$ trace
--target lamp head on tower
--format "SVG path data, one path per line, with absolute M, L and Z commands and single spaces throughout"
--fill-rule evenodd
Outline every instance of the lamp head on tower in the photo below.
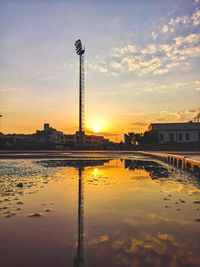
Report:
M 76 52 L 79 56 L 80 55 L 84 54 L 85 50 L 86 49 L 82 47 L 82 44 L 80 39 L 79 39 L 75 42 Z

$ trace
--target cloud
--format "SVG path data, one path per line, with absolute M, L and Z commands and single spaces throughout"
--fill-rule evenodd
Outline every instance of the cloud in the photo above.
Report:
M 174 38 L 174 39 L 177 45 L 179 46 L 183 44 L 183 43 L 196 44 L 197 42 L 197 45 L 200 41 L 200 34 L 191 34 L 185 37 L 179 37 L 181 36 Z
M 192 114 L 192 115 L 196 113 L 196 110 L 185 110 L 185 113 L 188 114 Z
M 183 70 L 187 67 L 191 66 L 200 54 L 200 34 L 193 32 L 189 34 L 176 35 L 175 32 L 176 28 L 183 24 L 185 27 L 189 27 L 190 31 L 200 23 L 200 11 L 196 9 L 191 16 L 187 15 L 170 18 L 167 24 L 159 27 L 162 33 L 174 32 L 173 37 L 169 42 L 162 43 L 162 38 L 159 42 L 150 43 L 144 47 L 137 46 L 130 43 L 124 46 L 112 48 L 107 57 L 106 62 L 102 63 L 98 58 L 95 63 L 89 64 L 89 67 L 94 70 L 114 76 L 128 72 L 133 72 L 139 76 L 144 76 L 149 74 L 158 75 L 164 75 L 179 67 L 179 70 Z M 158 37 L 158 33 L 152 32 L 152 37 L 155 41 Z M 188 32 L 188 30 L 180 32 Z M 196 90 L 199 90 L 199 85 Z
M 122 64 L 126 65 L 127 66 L 127 70 L 130 71 L 136 70 L 140 68 L 139 63 L 136 57 L 128 56 L 126 56 L 126 57 L 122 59 Z
M 182 112 L 175 112 L 174 114 L 176 117 L 176 121 L 185 121 L 186 118 L 184 113 Z
M 158 69 L 154 71 L 153 74 L 158 75 L 164 74 L 168 72 L 170 70 L 166 69 Z
M 168 32 L 169 28 L 167 25 L 164 25 L 162 29 L 163 33 L 164 33 Z
M 164 22 L 166 23 L 163 25 L 162 24 L 158 27 L 158 31 L 156 32 L 152 32 L 152 36 L 153 40 L 157 39 L 157 37 L 164 34 L 165 35 L 170 36 L 170 34 L 174 34 L 177 30 L 188 28 L 190 29 L 195 28 L 200 24 L 200 11 L 197 7 L 193 12 L 191 16 L 188 15 L 178 16 L 174 18 L 173 17 L 169 18 L 168 22 Z M 194 1 L 197 3 L 199 3 L 199 0 Z
M 108 68 L 107 70 L 106 66 L 98 65 L 100 64 L 90 63 L 92 64 L 88 64 L 87 67 L 93 70 L 95 70 L 99 72 L 106 73 L 108 72 Z
M 90 130 L 86 130 L 87 134 L 95 135 L 100 136 L 111 137 L 115 137 L 116 135 L 116 137 L 121 135 L 122 134 L 114 133 L 102 132 L 94 133 L 94 132 Z
M 170 69 L 171 69 L 179 65 L 179 63 L 177 62 L 173 62 L 171 63 L 170 63 L 165 66 L 166 67 L 162 69 L 158 69 L 153 72 L 153 74 L 158 75 L 156 74 L 161 74 L 168 73 Z
M 132 52 L 130 53 L 135 53 L 137 51 L 136 47 L 132 45 L 128 45 L 128 47 L 127 45 L 128 51 Z
M 156 39 L 158 35 L 159 34 L 157 34 L 154 32 L 152 32 L 152 36 L 153 40 L 157 40 Z
M 162 122 L 187 122 L 191 120 L 193 120 L 194 116 L 196 113 L 195 109 L 185 109 L 187 110 L 179 111 L 161 111 L 158 117 L 153 118 L 151 121 L 151 123 Z
M 105 136 L 109 136 L 107 137 L 112 136 L 119 136 L 122 134 L 115 133 L 101 132 L 98 134 Z
M 123 68 L 123 66 L 119 63 L 115 61 L 112 61 L 110 64 L 111 67 L 115 70 L 122 70 Z
M 147 47 L 147 48 L 141 50 L 141 52 L 143 55 L 148 54 L 152 54 L 156 53 L 157 48 L 156 47 L 154 44 L 149 44 Z
M 189 64 L 188 60 L 191 58 L 194 58 L 200 55 L 200 34 L 190 34 L 186 36 L 178 36 L 174 38 L 170 44 L 163 44 L 159 45 L 151 44 L 147 45 L 147 47 L 143 48 L 137 48 L 137 52 L 130 53 L 125 55 L 121 55 L 118 61 L 114 60 L 110 64 L 112 68 L 121 70 L 122 71 L 133 71 L 140 76 L 147 75 L 145 74 L 152 73 L 156 75 L 159 75 L 167 73 L 172 69 L 176 68 L 180 66 L 180 62 L 185 61 L 185 63 Z
M 194 26 L 198 26 L 200 23 L 200 10 L 196 10 L 194 14 L 193 14 L 191 18 Z
M 148 124 L 148 123 L 140 121 L 134 121 L 136 122 L 132 122 L 131 125 L 134 126 L 147 126 Z
M 167 120 L 165 118 L 161 117 L 156 117 L 158 118 L 154 118 L 153 121 L 156 122 L 165 122 Z
M 137 50 L 136 46 L 135 46 L 131 44 L 126 45 L 128 46 L 124 46 L 120 48 L 118 47 L 112 49 L 112 51 L 114 54 L 114 56 L 120 57 L 118 56 L 123 55 L 130 52 L 133 53 L 137 52 Z
M 200 81 L 196 81 L 194 82 L 196 86 L 196 91 L 200 91 Z

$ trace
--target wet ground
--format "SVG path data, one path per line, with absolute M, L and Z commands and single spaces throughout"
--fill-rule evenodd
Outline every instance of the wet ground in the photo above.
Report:
M 91 267 L 134 266 L 163 266 L 200 266 L 200 179 L 182 170 L 171 169 L 169 165 L 140 155 L 118 154 L 90 153 L 81 159 L 77 153 L 75 157 L 65 159 L 60 158 L 54 159 L 0 159 L 0 266 L 22 267 L 26 266 L 87 266 Z

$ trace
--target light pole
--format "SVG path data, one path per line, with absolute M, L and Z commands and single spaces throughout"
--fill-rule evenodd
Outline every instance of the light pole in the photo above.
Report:
M 84 58 L 85 48 L 83 48 L 80 38 L 75 42 L 76 52 L 79 56 L 79 139 L 81 145 L 82 143 L 82 137 L 84 134 Z
M 1 118 L 3 117 L 0 113 L 0 134 L 1 132 Z

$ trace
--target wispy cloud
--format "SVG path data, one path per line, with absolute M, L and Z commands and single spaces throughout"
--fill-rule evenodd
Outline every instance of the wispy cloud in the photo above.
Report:
M 126 47 L 121 47 L 123 48 L 114 51 L 119 51 L 116 58 L 113 59 L 109 65 L 109 69 L 119 70 L 124 72 L 129 71 L 133 71 L 139 75 L 145 75 L 149 73 L 158 74 L 162 74 L 167 73 L 171 70 L 179 66 L 181 62 L 187 61 L 200 55 L 200 34 L 190 34 L 186 36 L 178 36 L 173 39 L 171 43 L 160 44 L 156 45 L 154 44 L 150 44 L 145 48 L 141 48 L 137 47 L 136 52 L 131 53 Z
M 88 66 L 90 69 L 104 73 L 115 75 L 124 73 L 129 72 L 133 72 L 139 76 L 143 76 L 151 73 L 154 75 L 160 75 L 168 73 L 179 66 L 179 70 L 183 69 L 191 63 L 193 59 L 197 59 L 200 55 L 200 33 L 191 33 L 186 35 L 178 35 L 173 37 L 170 41 L 162 43 L 149 43 L 146 47 L 142 47 L 138 45 L 134 45 L 130 44 L 119 47 L 115 47 L 110 50 L 104 63 L 96 59 L 95 63 L 90 63 Z M 179 24 L 181 20 L 183 24 L 188 20 L 184 17 L 177 17 L 175 22 Z M 193 21 L 199 16 L 199 12 L 196 11 L 193 15 Z M 163 31 L 169 31 L 169 26 L 163 27 Z M 174 19 L 170 19 L 169 25 L 173 25 Z M 152 35 L 155 40 L 156 34 L 154 32 Z
M 195 90 L 197 90 L 198 87 L 200 87 L 200 81 L 196 81 L 180 82 L 170 83 L 164 84 L 159 84 L 151 82 L 145 82 L 139 83 L 131 82 L 131 81 L 123 84 L 123 88 L 129 90 L 128 93 L 133 87 L 135 91 L 141 93 L 146 93 L 148 92 L 153 93 L 157 92 L 162 93 L 167 93 L 176 89 L 176 91 L 179 87 L 182 91 L 183 88 L 191 88 Z
M 155 122 L 168 122 L 166 121 L 175 122 L 187 122 L 193 119 L 196 113 L 196 110 L 192 109 L 191 110 L 175 111 L 161 111 L 158 117 L 153 118 L 151 121 L 152 123 Z
M 139 121 L 135 121 L 131 123 L 132 126 L 136 126 L 137 127 L 138 126 L 140 127 L 143 126 L 141 127 L 146 126 L 149 124 L 146 122 Z
M 192 15 L 188 16 L 187 14 L 183 16 L 178 16 L 174 18 L 169 18 L 168 22 L 165 23 L 167 24 L 161 25 L 160 25 L 157 33 L 153 32 L 152 35 L 153 39 L 157 38 L 158 35 L 163 34 L 167 34 L 174 33 L 179 29 L 182 27 L 186 28 L 197 27 L 200 23 L 200 11 L 197 7 L 192 14 Z
M 89 70 L 94 70 L 99 72 L 106 73 L 108 72 L 108 70 L 106 66 L 101 64 L 99 64 L 91 63 L 87 65 L 87 68 L 91 69 Z
M 200 81 L 195 81 L 196 89 L 198 91 L 200 91 Z

